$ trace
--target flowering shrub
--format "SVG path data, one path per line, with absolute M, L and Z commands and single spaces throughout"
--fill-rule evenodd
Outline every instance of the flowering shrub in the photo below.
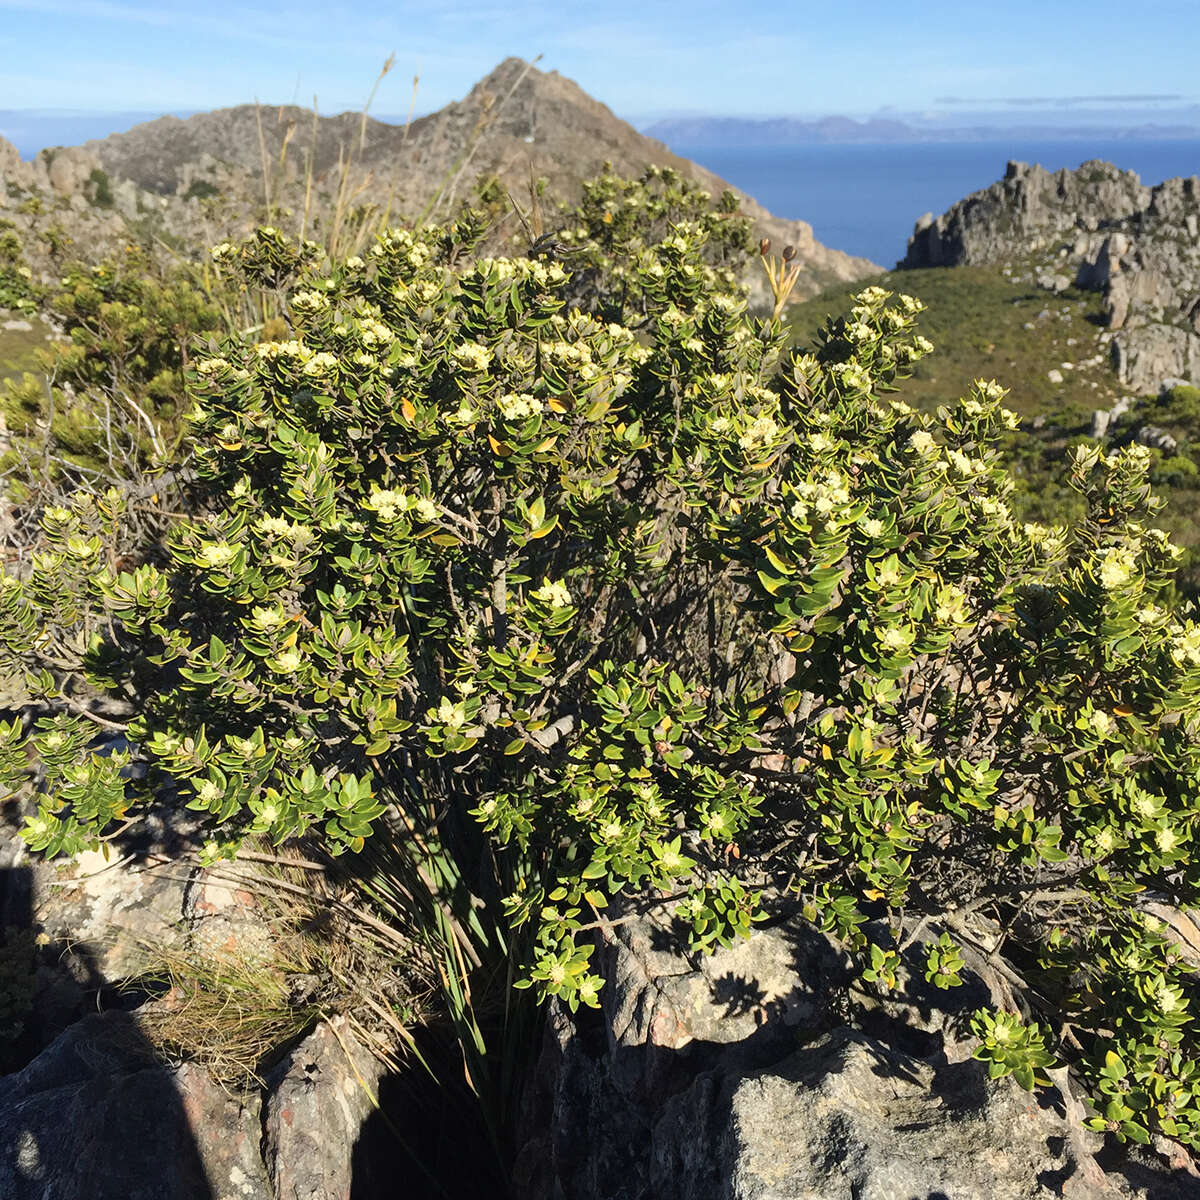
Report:
M 123 505 L 115 493 L 45 512 L 46 543 L 27 577 L 0 580 L 0 642 L 28 692 L 64 711 L 3 733 L 0 772 L 15 788 L 35 755 L 41 784 L 24 836 L 36 850 L 73 854 L 128 818 L 138 798 L 123 756 L 95 750 L 82 677 L 136 700 L 129 741 L 210 825 L 209 857 L 233 854 L 243 837 L 320 836 L 331 850 L 358 849 L 377 826 L 410 827 L 415 797 L 476 818 L 515 881 L 503 903 L 511 925 L 533 935 L 523 983 L 574 1006 L 599 1002 L 592 932 L 621 892 L 669 904 L 694 948 L 708 949 L 748 932 L 765 897 L 791 896 L 858 955 L 873 986 L 892 987 L 904 946 L 930 928 L 925 977 L 947 988 L 1005 948 L 987 930 L 1007 930 L 1006 976 L 1063 1036 L 1059 1048 L 1112 1104 L 1096 1120 L 1127 1137 L 1157 1128 L 1197 1145 L 1195 984 L 1167 931 L 1137 905 L 1147 889 L 1174 904 L 1195 902 L 1198 870 L 1190 853 L 1200 810 L 1200 625 L 1167 605 L 1176 550 L 1154 526 L 1143 452 L 1079 451 L 1071 474 L 1089 515 L 1076 529 L 1021 524 L 996 444 L 1015 419 L 990 381 L 932 417 L 888 398 L 891 383 L 932 348 L 914 329 L 920 304 L 870 287 L 809 353 L 788 349 L 779 321 L 751 319 L 739 289 L 706 259 L 713 235 L 703 222 L 684 220 L 624 257 L 621 314 L 568 306 L 569 269 L 544 260 L 471 257 L 471 227 L 385 232 L 363 257 L 329 262 L 313 252 L 293 284 L 265 278 L 289 252 L 277 233 L 218 248 L 222 269 L 287 291 L 287 335 L 249 345 L 234 337 L 191 368 L 193 454 L 212 509 L 175 527 L 163 562 L 119 571 L 104 550 Z M 1041 1032 L 1004 1013 L 978 1025 L 993 1069 L 1030 1083 L 1052 1059 Z

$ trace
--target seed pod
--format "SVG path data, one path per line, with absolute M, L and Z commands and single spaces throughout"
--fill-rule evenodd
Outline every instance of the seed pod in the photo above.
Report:
M 784 262 L 789 262 L 795 257 L 795 248 L 791 244 L 784 247 L 782 254 Z
M 760 253 L 764 258 L 769 252 L 771 243 L 769 238 L 765 237 L 761 239 L 759 245 Z

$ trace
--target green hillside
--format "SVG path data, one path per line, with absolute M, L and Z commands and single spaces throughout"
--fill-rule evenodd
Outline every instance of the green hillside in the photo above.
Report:
M 921 319 L 922 331 L 934 344 L 937 352 L 917 365 L 913 378 L 902 384 L 901 393 L 910 403 L 933 406 L 959 399 L 977 376 L 995 377 L 1011 391 L 1007 403 L 1024 417 L 1051 416 L 1060 421 L 1089 421 L 1092 409 L 1110 407 L 1121 393 L 1102 334 L 1103 319 L 1100 294 L 1073 289 L 1056 296 L 1028 283 L 1020 283 L 994 265 L 888 272 L 868 282 L 919 297 L 928 307 Z M 814 338 L 826 314 L 849 308 L 852 295 L 866 285 L 861 283 L 832 289 L 789 309 L 793 330 L 801 342 Z M 1062 383 L 1053 383 L 1048 373 L 1056 369 L 1062 376 Z

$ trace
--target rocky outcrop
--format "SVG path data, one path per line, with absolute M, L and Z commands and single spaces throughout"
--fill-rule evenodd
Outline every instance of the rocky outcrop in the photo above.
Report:
M 18 1074 L 0 1077 L 0 1194 L 9 1200 L 208 1200 L 274 1200 L 258 1150 L 260 1131 L 256 1114 L 226 1095 L 200 1070 L 188 1066 L 173 1073 L 157 1061 L 132 1018 L 120 1012 L 89 1016 L 73 1025 Z
M 1126 329 L 1113 340 L 1114 362 L 1121 381 L 1141 393 L 1156 392 L 1161 382 L 1169 378 L 1181 378 L 1188 382 L 1200 382 L 1200 336 L 1180 327 L 1159 323 L 1151 323 Z
M 1004 179 L 962 200 L 937 219 L 929 213 L 917 223 L 900 268 L 986 264 L 1009 260 L 1021 250 L 1030 253 L 1059 248 L 1055 242 L 1104 229 L 1123 216 L 1143 210 L 1150 201 L 1150 189 L 1143 186 L 1137 175 L 1098 161 L 1087 162 L 1076 171 L 1049 172 L 1040 167 L 1014 161 L 1008 163 Z
M 131 240 L 148 243 L 155 250 L 152 234 L 167 237 L 173 244 L 198 249 L 205 239 L 196 223 L 195 206 L 174 198 L 151 196 L 128 180 L 109 178 L 95 153 L 79 147 L 42 151 L 33 161 L 22 161 L 15 147 L 0 138 L 0 233 L 14 233 L 18 244 L 18 265 L 30 271 L 34 281 L 51 286 L 62 277 L 64 264 L 75 259 L 91 264 L 120 253 Z
M 687 961 L 668 926 L 646 916 L 614 928 L 604 956 L 609 975 L 600 1017 L 575 1019 L 554 1010 L 528 1103 L 524 1143 L 517 1162 L 517 1193 L 534 1200 L 790 1200 L 801 1197 L 878 1199 L 945 1196 L 960 1200 L 1032 1200 L 1038 1198 L 1182 1200 L 1200 1187 L 1184 1156 L 1172 1164 L 1148 1155 L 1100 1159 L 1101 1141 L 1081 1128 L 1082 1104 L 1068 1091 L 1041 1101 L 1010 1080 L 993 1081 L 971 1055 L 965 1015 L 993 998 L 980 973 L 952 992 L 936 992 L 921 980 L 915 948 L 899 995 L 882 1001 L 850 986 L 845 960 L 830 939 L 802 923 L 780 925 L 698 963 Z
M 1122 384 L 1141 392 L 1154 392 L 1165 377 L 1200 379 L 1200 179 L 1171 179 L 1151 188 L 1142 185 L 1137 175 L 1094 160 L 1073 171 L 1050 172 L 1011 161 L 1003 180 L 961 201 L 936 220 L 928 214 L 915 227 L 902 268 L 1000 263 L 1027 271 L 1030 280 L 1057 292 L 1074 285 L 1103 292 L 1116 369 Z
M 341 1023 L 322 1023 L 286 1057 L 270 1078 L 262 1104 L 263 1152 L 276 1196 L 304 1200 L 349 1200 L 355 1147 L 364 1126 L 372 1113 L 382 1071 L 380 1061 L 354 1039 Z

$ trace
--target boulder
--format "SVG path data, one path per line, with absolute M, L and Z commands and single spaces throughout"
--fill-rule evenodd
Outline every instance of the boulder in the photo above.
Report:
M 1144 446 L 1159 450 L 1166 454 L 1174 454 L 1178 447 L 1177 439 L 1166 431 L 1152 424 L 1147 424 L 1140 427 L 1135 434 L 1135 441 Z
M 0 192 L 6 191 L 8 186 L 24 191 L 35 186 L 36 174 L 31 164 L 22 161 L 20 154 L 16 147 L 0 136 Z
M 157 1059 L 134 1013 L 93 1014 L 75 1023 L 20 1072 L 0 1078 L 0 1195 L 6 1200 L 308 1200 L 345 1200 L 365 1182 L 351 1174 L 380 1168 L 353 1155 L 364 1123 L 372 1112 L 381 1072 L 378 1060 L 341 1024 L 320 1023 L 271 1073 L 263 1090 L 236 1096 L 216 1083 L 203 1067 L 190 1062 L 172 1070 Z M 374 1194 L 397 1195 L 392 1179 Z
M 322 1023 L 292 1051 L 269 1078 L 263 1117 L 263 1150 L 276 1195 L 291 1200 L 349 1200 L 352 1182 L 360 1188 L 364 1181 L 351 1179 L 355 1148 L 366 1120 L 373 1113 L 382 1071 L 381 1062 L 356 1040 L 341 1017 L 333 1023 Z
M 1168 378 L 1200 379 L 1200 335 L 1179 327 L 1162 324 L 1148 324 L 1137 328 L 1123 330 L 1112 342 L 1118 374 L 1122 383 L 1142 393 L 1157 393 L 1161 381 Z
M 76 1023 L 23 1070 L 0 1079 L 0 1194 L 7 1200 L 197 1200 L 275 1200 L 258 1152 L 259 1129 L 257 1113 L 233 1100 L 196 1067 L 172 1072 L 157 1061 L 132 1018 L 122 1013 L 93 1014 Z
M 60 147 L 41 151 L 34 160 L 35 169 L 52 191 L 65 196 L 81 196 L 93 172 L 101 169 L 100 159 L 93 153 L 81 147 Z
M 1014 1085 L 989 1082 L 983 1065 L 974 1061 L 936 1066 L 853 1030 L 841 1027 L 767 1070 L 737 1080 L 722 1100 L 728 1107 L 717 1176 L 730 1196 L 758 1200 L 792 1200 L 796 1197 L 852 1197 L 869 1200 L 945 1195 L 960 1200 L 1009 1200 L 1059 1196 L 1090 1200 L 1121 1194 L 1094 1162 L 1082 1165 L 1073 1155 L 1068 1139 L 1033 1097 Z

